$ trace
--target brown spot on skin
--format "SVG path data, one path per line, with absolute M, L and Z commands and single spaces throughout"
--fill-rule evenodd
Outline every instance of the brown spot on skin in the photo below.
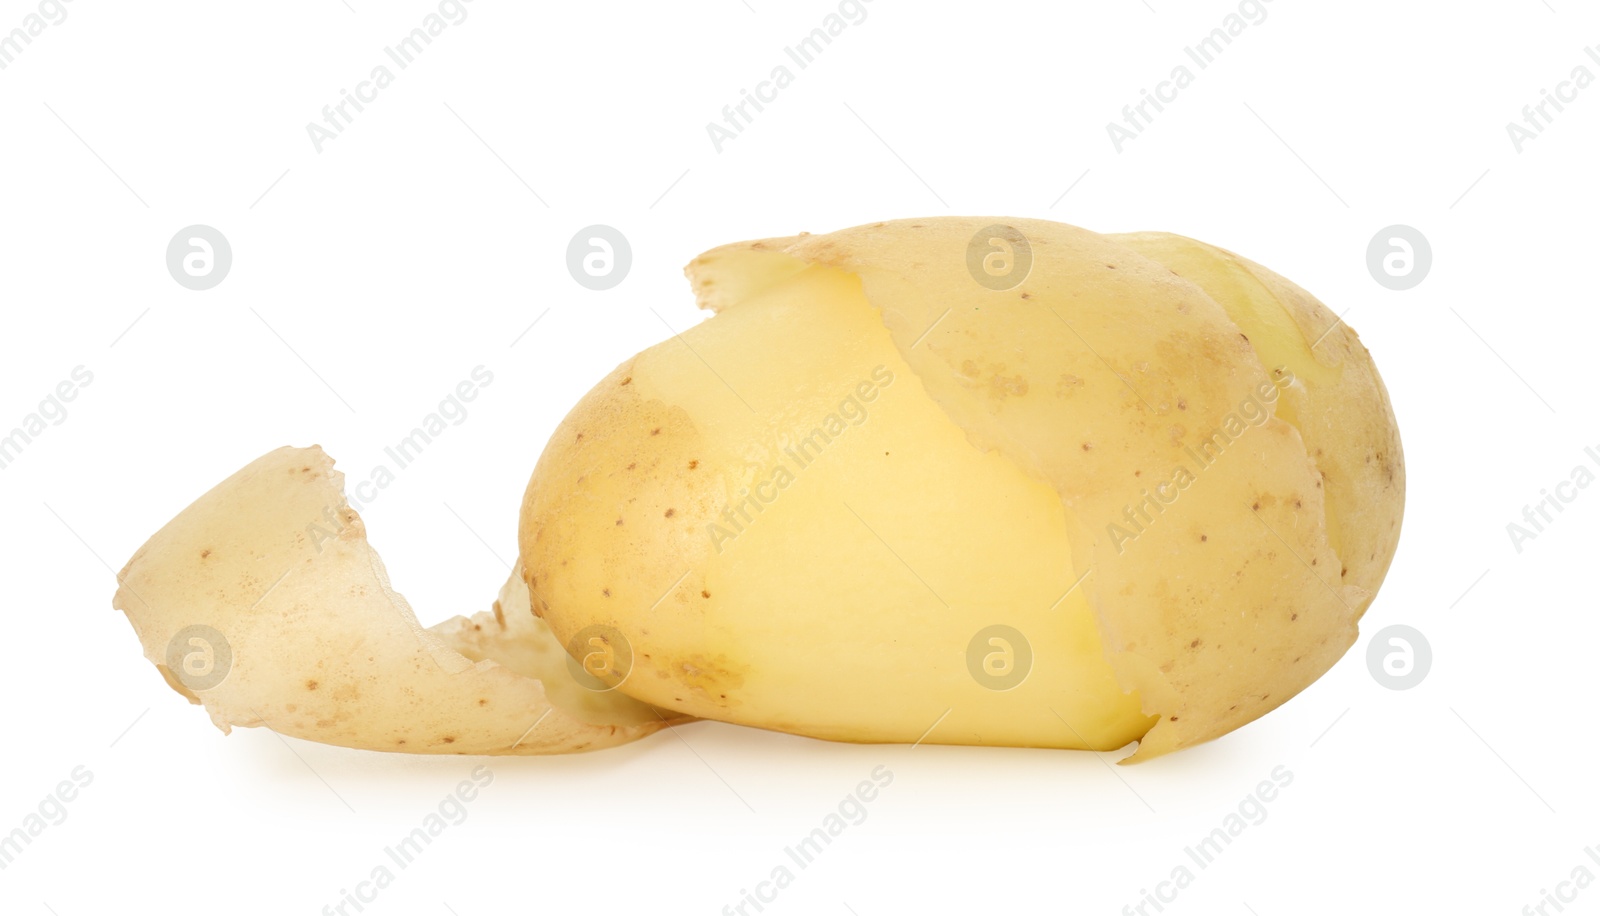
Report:
M 444 736 L 442 739 L 443 743 L 448 744 L 452 744 L 456 740 L 454 736 Z
M 688 463 L 688 467 L 691 471 L 698 467 L 698 460 L 692 460 Z
M 1169 721 L 1178 721 L 1180 717 L 1176 716 L 1171 716 L 1170 718 L 1169 716 Z
M 1019 294 L 1021 299 L 1026 300 L 1031 298 L 1031 293 L 1027 292 L 1023 292 Z
M 1294 500 L 1294 508 L 1298 509 L 1302 508 L 1302 501 L 1298 498 Z
M 1191 649 L 1199 647 L 1201 641 L 1197 638 L 1192 641 L 1189 645 Z
M 1200 541 L 1204 542 L 1208 541 L 1208 535 L 1202 534 L 1200 537 Z
M 638 464 L 636 462 L 630 462 L 627 466 L 626 470 L 634 470 Z
M 1108 269 L 1117 269 L 1115 264 L 1109 264 L 1105 265 Z M 1174 717 L 1175 721 L 1176 717 Z
M 703 598 L 708 598 L 711 596 L 708 590 L 702 590 L 701 594 Z
M 632 379 L 630 375 L 630 377 L 626 377 L 622 380 L 621 385 L 625 386 L 631 383 Z
M 669 518 L 673 517 L 675 514 L 675 509 L 669 508 L 664 512 L 664 517 Z
M 581 432 L 576 434 L 575 441 L 582 441 L 585 434 Z
M 1137 469 L 1134 473 L 1135 478 L 1136 477 L 1140 477 L 1142 475 L 1142 471 L 1138 470 Z
M 624 523 L 623 519 L 620 516 L 615 522 L 615 526 L 622 526 Z
M 1179 399 L 1177 406 L 1180 411 L 1187 411 L 1187 402 L 1183 399 Z
M 1241 332 L 1240 337 L 1247 343 L 1250 341 L 1247 335 Z
M 319 682 L 313 679 L 305 681 L 305 686 L 308 691 L 313 691 L 317 690 L 319 686 Z
M 200 556 L 203 559 L 208 558 L 212 551 L 208 548 L 201 551 Z
M 1298 613 L 1291 613 L 1291 622 L 1298 620 Z
M 607 597 L 611 597 L 611 592 L 609 588 L 602 589 L 603 596 Z
M 1082 450 L 1086 452 L 1091 451 L 1093 447 L 1091 443 L 1086 442 L 1081 444 Z
M 485 698 L 480 698 L 478 701 L 478 706 L 483 707 L 488 705 L 489 701 Z
M 649 435 L 654 436 L 659 435 L 662 429 L 658 427 L 653 429 Z
M 1260 502 L 1255 502 L 1252 506 L 1252 511 L 1259 511 L 1260 507 Z
M 395 743 L 399 746 L 403 746 L 407 743 L 406 739 L 398 739 Z

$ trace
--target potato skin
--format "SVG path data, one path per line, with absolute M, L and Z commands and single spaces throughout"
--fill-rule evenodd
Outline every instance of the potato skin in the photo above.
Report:
M 855 275 L 917 385 L 980 452 L 995 454 L 1053 490 L 1067 516 L 1073 579 L 1081 578 L 1115 682 L 1154 720 L 1133 760 L 1143 760 L 1222 735 L 1283 704 L 1333 665 L 1356 638 L 1356 621 L 1370 603 L 1394 552 L 1403 504 L 1403 465 L 1393 415 L 1370 356 L 1349 331 L 1336 328 L 1302 367 L 1267 361 L 1238 320 L 1253 321 L 1207 273 L 1185 276 L 1148 246 L 1050 222 L 989 217 L 943 217 L 878 223 L 832 233 L 744 242 L 706 252 L 686 270 L 703 305 L 731 316 L 748 300 L 816 265 Z M 645 533 L 601 533 L 600 516 L 635 499 L 652 511 L 674 502 L 712 514 L 727 498 L 681 470 L 684 458 L 726 447 L 673 405 L 618 395 L 627 366 L 608 378 L 559 430 L 529 486 L 520 533 L 535 600 L 562 633 L 558 616 L 648 626 L 662 611 L 610 610 L 594 593 L 617 583 L 646 608 L 676 578 L 701 576 L 706 546 L 687 533 L 659 525 Z M 1003 291 L 979 284 L 968 271 L 967 249 L 987 226 L 1012 226 L 1030 241 L 1035 259 L 1026 281 Z M 1270 321 L 1323 333 L 1326 308 L 1277 275 L 1212 248 L 1200 258 L 1252 277 Z M 677 625 L 667 677 L 699 646 L 714 688 L 761 675 L 719 649 L 715 633 Z M 539 590 L 556 583 L 581 610 L 539 603 Z M 605 448 L 588 450 L 577 437 L 594 426 L 611 431 Z M 625 476 L 627 464 L 660 470 L 645 480 Z M 651 699 L 699 716 L 716 710 Z M 657 424 L 680 436 L 655 442 Z M 552 542 L 552 518 L 564 532 Z M 820 662 L 817 684 L 830 676 Z
M 1354 330 L 1306 290 L 1260 264 L 1221 248 L 1173 234 L 1148 232 L 1109 236 L 1114 240 L 1141 252 L 1204 288 L 1261 351 L 1275 350 L 1274 364 L 1287 364 L 1297 381 L 1286 389 L 1277 413 L 1295 425 L 1316 465 L 1325 493 L 1330 541 L 1343 561 L 1338 580 L 1361 587 L 1366 595 L 1355 609 L 1362 614 L 1383 582 L 1398 544 L 1404 508 L 1405 472 L 1400 434 L 1387 392 L 1370 355 Z
M 205 493 L 148 540 L 122 569 L 112 605 L 125 612 L 150 660 L 174 690 L 205 708 L 218 728 L 265 726 L 285 735 L 354 748 L 425 754 L 518 755 L 571 753 L 626 744 L 671 724 L 667 719 L 632 703 L 577 702 L 571 710 L 554 702 L 532 665 L 501 665 L 491 658 L 496 641 L 517 642 L 522 659 L 556 654 L 532 627 L 495 628 L 495 620 L 524 611 L 515 581 L 502 591 L 494 613 L 447 622 L 438 630 L 422 629 L 406 600 L 391 587 L 384 564 L 368 543 L 362 518 L 343 498 L 343 477 L 319 446 L 270 451 Z M 215 677 L 197 682 L 173 667 L 204 660 Z M 472 660 L 453 647 L 489 649 Z M 624 714 L 606 717 L 608 704 Z
M 693 597 L 706 590 L 703 572 L 710 547 L 699 531 L 684 520 L 714 516 L 719 495 L 710 471 L 695 473 L 709 452 L 697 427 L 683 410 L 640 396 L 634 381 L 634 358 L 610 373 L 574 407 L 557 429 L 542 454 L 525 493 L 518 536 L 535 614 L 545 618 L 564 645 L 589 626 L 610 627 L 626 635 L 631 662 L 627 680 L 673 679 L 678 691 L 663 698 L 680 709 L 690 708 L 689 696 L 723 693 L 742 678 L 740 670 L 705 656 L 706 632 L 692 625 L 652 627 L 653 619 L 695 614 Z

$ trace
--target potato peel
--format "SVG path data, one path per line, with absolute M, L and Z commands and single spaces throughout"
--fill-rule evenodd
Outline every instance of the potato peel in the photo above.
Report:
M 282 734 L 350 748 L 437 754 L 528 755 L 568 753 L 609 747 L 637 740 L 676 721 L 616 692 L 579 698 L 578 711 L 562 707 L 533 673 L 544 671 L 552 682 L 562 675 L 547 661 L 563 651 L 548 633 L 535 628 L 516 572 L 501 595 L 502 602 L 523 602 L 523 606 L 447 621 L 434 632 L 422 627 L 404 598 L 392 589 L 382 561 L 367 543 L 364 523 L 342 497 L 342 475 L 319 447 L 277 449 L 251 463 L 196 500 L 140 548 L 121 573 L 113 606 L 125 612 L 149 658 L 177 692 L 204 706 L 218 728 L 265 726 Z

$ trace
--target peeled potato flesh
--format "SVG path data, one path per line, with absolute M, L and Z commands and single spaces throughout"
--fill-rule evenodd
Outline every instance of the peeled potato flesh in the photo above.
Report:
M 1177 256 L 1060 224 L 1007 219 L 1033 246 L 1032 272 L 1014 289 L 992 290 L 968 274 L 968 243 L 992 218 L 884 222 L 835 233 L 742 243 L 703 254 L 687 270 L 701 300 L 717 317 L 627 362 L 580 403 L 554 436 L 526 492 L 520 539 L 527 575 L 541 579 L 535 606 L 559 635 L 600 622 L 627 634 L 639 669 L 622 688 L 649 702 L 692 714 L 835 739 L 932 742 L 1107 747 L 1140 736 L 1139 760 L 1211 739 L 1258 717 L 1301 691 L 1344 653 L 1392 555 L 1404 493 L 1399 441 L 1382 383 L 1352 331 L 1303 291 L 1267 273 L 1251 312 L 1210 295 L 1233 296 L 1204 257 L 1169 268 Z M 713 548 L 719 513 L 759 486 L 877 364 L 897 378 L 861 425 L 843 430 L 735 540 Z M 968 672 L 969 639 L 990 624 L 1011 625 L 1035 653 L 1034 673 L 1014 690 L 991 691 Z M 1240 326 L 1277 330 L 1264 354 Z M 1080 578 L 1083 584 L 1052 611 L 1052 601 Z M 1331 544 L 1329 530 L 1341 534 L 1348 561 Z

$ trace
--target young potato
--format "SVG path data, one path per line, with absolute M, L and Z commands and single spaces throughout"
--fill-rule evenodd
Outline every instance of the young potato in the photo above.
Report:
M 647 702 L 693 715 L 835 739 L 1111 748 L 1140 737 L 1139 760 L 1217 737 L 1279 706 L 1327 670 L 1349 646 L 1393 554 L 1404 496 L 1399 437 L 1382 383 L 1355 334 L 1297 286 L 1229 254 L 1173 236 L 1108 237 L 1057 223 L 984 218 L 930 218 L 726 246 L 698 257 L 687 270 L 701 301 L 716 317 L 628 361 L 580 403 L 554 435 L 526 492 L 519 537 L 527 576 L 538 582 L 535 609 L 561 638 L 595 624 L 615 629 L 630 643 L 635 669 L 620 689 Z M 1031 673 L 1008 690 L 981 667 L 990 647 L 1031 653 Z M 1024 246 L 1032 253 L 1025 277 L 1007 286 L 975 271 L 968 251 L 992 249 L 1022 268 Z M 976 671 L 971 642 L 992 625 L 1012 628 L 1001 644 L 979 642 Z
M 1138 740 L 1137 761 L 1213 739 L 1283 704 L 1333 665 L 1348 647 L 1394 556 L 1403 509 L 1404 471 L 1398 431 L 1380 376 L 1354 333 L 1306 291 L 1252 262 L 1192 239 L 1157 233 L 1106 236 L 1054 222 L 942 216 L 724 246 L 697 257 L 686 270 L 709 320 L 624 362 L 583 399 L 554 433 L 525 491 L 519 527 L 520 564 L 492 613 L 422 631 L 384 573 L 321 450 L 280 450 L 262 458 L 186 510 L 134 556 L 116 599 L 173 688 L 206 705 L 217 724 L 261 725 L 328 743 L 412 752 L 553 753 L 617 744 L 696 716 L 836 740 L 1115 749 Z M 196 623 L 227 637 L 232 669 L 219 681 L 175 675 L 171 643 Z M 310 529 L 332 504 L 340 526 L 325 540 Z

